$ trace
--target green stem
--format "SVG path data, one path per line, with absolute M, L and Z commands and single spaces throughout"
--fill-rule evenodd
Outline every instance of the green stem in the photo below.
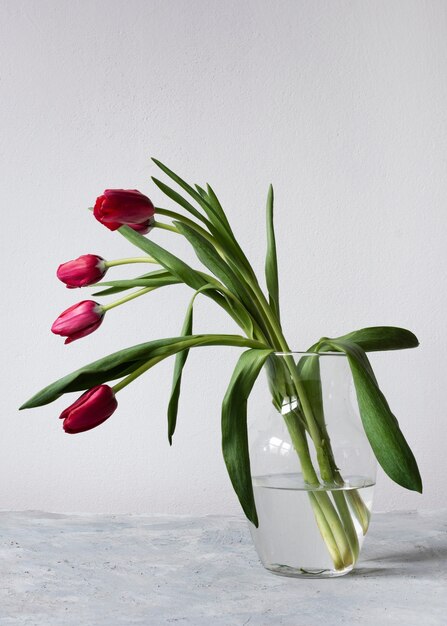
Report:
M 250 301 L 258 313 L 261 313 L 258 306 L 256 297 L 252 299 L 251 289 L 253 282 L 257 282 L 255 275 L 245 256 L 241 257 L 241 263 L 235 263 L 235 259 L 228 257 L 225 249 L 217 237 L 211 234 L 194 221 L 174 211 L 156 207 L 156 214 L 162 215 L 179 221 L 188 225 L 209 242 L 215 249 L 220 256 L 226 261 L 228 261 L 245 280 L 248 287 L 248 296 L 250 296 Z M 269 339 L 272 340 L 273 334 L 271 328 L 266 329 Z M 164 223 L 161 227 L 165 227 L 169 230 L 172 230 L 176 227 L 168 227 Z M 207 222 L 209 228 L 213 230 L 213 225 Z M 245 302 L 245 307 L 249 310 L 249 303 Z M 155 227 L 160 225 L 157 221 L 154 224 Z M 253 315 L 249 313 L 252 318 L 254 319 Z M 176 228 L 174 232 L 179 232 Z M 242 252 L 238 246 L 238 251 Z M 265 336 L 265 331 L 261 333 Z M 258 330 L 260 328 L 257 322 Z M 234 241 L 235 245 L 238 243 Z
M 269 347 L 257 341 L 246 339 L 240 336 L 224 335 L 216 335 L 206 336 L 195 336 L 185 337 L 181 350 L 185 349 L 188 350 L 195 347 L 210 345 L 223 345 L 241 347 L 246 347 L 260 349 L 266 349 Z M 177 346 L 176 350 L 172 352 L 165 352 L 161 355 L 155 356 L 144 363 L 130 374 L 112 387 L 115 393 L 121 390 L 128 385 L 145 372 L 156 364 L 180 351 Z M 215 342 L 215 338 L 221 341 Z
M 336 568 L 340 569 L 353 563 L 355 558 L 351 547 L 351 543 L 343 525 L 327 492 L 318 490 L 319 480 L 312 463 L 304 430 L 300 425 L 293 413 L 288 413 L 284 418 L 294 446 L 299 458 L 305 482 L 318 489 L 308 492 L 320 531 L 328 547 Z
M 153 227 L 173 232 L 177 234 L 180 234 L 176 227 L 169 224 L 167 224 L 154 220 L 153 225 Z
M 105 261 L 106 268 L 123 265 L 137 263 L 144 263 L 159 264 L 156 260 L 148 256 L 146 257 L 124 258 L 111 261 Z
M 319 429 L 306 393 L 298 374 L 294 360 L 290 355 L 286 355 L 285 361 L 290 372 L 309 428 L 309 432 L 316 447 L 318 460 L 321 470 L 323 480 L 330 481 L 332 472 L 320 434 Z M 290 351 L 281 329 L 262 291 L 257 283 L 253 283 L 252 288 L 257 297 L 259 303 L 269 323 L 270 332 L 273 336 L 277 347 L 278 347 L 286 353 Z
M 189 226 L 209 242 L 216 250 L 221 257 L 232 265 L 245 280 L 250 289 L 254 281 L 257 285 L 257 279 L 251 266 L 233 236 L 231 238 L 234 244 L 237 248 L 237 252 L 241 254 L 240 259 L 240 264 L 235 263 L 235 259 L 229 258 L 225 249 L 217 237 L 210 233 L 194 221 L 176 212 L 158 207 L 155 209 L 157 215 L 162 215 L 181 222 Z M 213 226 L 210 222 L 206 222 L 209 228 L 213 230 Z M 156 221 L 153 226 L 160 225 Z
M 162 215 L 181 222 L 191 227 L 209 241 L 215 245 L 215 241 L 211 234 L 203 228 L 194 221 L 188 218 L 177 212 L 157 207 L 155 210 L 157 215 Z
M 330 542 L 332 536 L 335 540 L 342 561 L 345 566 L 351 565 L 358 556 L 358 541 L 354 525 L 343 493 L 334 497 L 337 509 L 333 505 L 327 492 L 312 492 L 311 503 L 316 514 L 320 511 L 324 519 L 316 519 L 324 539 L 329 541 L 328 548 L 333 557 L 337 554 Z M 330 456 L 327 450 L 304 387 L 301 381 L 293 358 L 286 354 L 284 359 L 289 370 L 301 405 L 309 432 L 316 449 L 318 462 L 323 481 L 328 482 L 334 480 L 334 474 Z M 303 454 L 307 445 L 305 434 L 294 415 L 292 419 L 286 421 L 294 446 L 299 456 L 304 478 L 311 486 L 320 483 L 313 467 L 308 450 Z M 265 315 L 269 322 L 270 329 L 274 339 L 285 353 L 290 351 L 281 329 L 266 299 L 257 282 L 252 282 L 251 286 Z M 338 560 L 334 558 L 334 565 L 339 569 Z M 328 524 L 333 535 L 328 535 Z
M 320 467 L 323 480 L 330 481 L 333 477 L 333 473 L 322 438 L 304 387 L 299 377 L 294 360 L 291 356 L 286 354 L 285 361 L 291 375 L 307 422 L 310 435 L 315 445 L 317 453 L 317 457 Z M 275 347 L 278 347 L 286 353 L 290 351 L 279 324 L 276 319 L 271 308 L 258 284 L 253 282 L 252 287 L 269 323 L 270 330 L 277 342 Z
M 344 568 L 344 563 L 342 558 L 331 528 L 319 504 L 318 500 L 314 492 L 309 492 L 309 498 L 319 530 L 327 547 L 333 562 L 336 569 L 340 570 Z
M 153 290 L 155 287 L 148 287 L 137 291 L 131 294 L 106 305 L 102 305 L 103 312 L 105 312 L 122 304 L 136 298 L 141 296 Z
M 291 437 L 292 442 L 300 460 L 304 481 L 310 485 L 318 487 L 319 485 L 319 480 L 312 463 L 307 442 L 304 431 L 302 427 L 292 412 L 283 415 L 287 427 Z
M 352 518 L 345 496 L 345 492 L 341 489 L 331 491 L 335 503 L 339 512 L 354 559 L 354 562 L 357 558 L 359 553 L 359 545 L 357 533 Z
M 121 390 L 132 382 L 148 370 L 166 357 L 165 355 L 160 355 L 162 356 L 152 358 L 137 369 L 129 375 L 112 387 L 113 391 L 116 393 Z
M 350 490 L 345 492 L 346 499 L 352 510 L 356 518 L 362 527 L 362 532 L 364 536 L 369 528 L 370 518 L 371 514 L 364 502 L 358 490 Z

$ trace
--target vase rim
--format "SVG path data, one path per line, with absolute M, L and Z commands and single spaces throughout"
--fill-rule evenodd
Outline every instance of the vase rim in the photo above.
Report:
M 273 352 L 273 356 L 287 356 L 292 355 L 320 357 L 332 356 L 341 357 L 346 357 L 346 354 L 343 352 L 334 351 L 320 352 L 314 352 L 295 350 L 291 350 L 287 351 L 277 351 Z

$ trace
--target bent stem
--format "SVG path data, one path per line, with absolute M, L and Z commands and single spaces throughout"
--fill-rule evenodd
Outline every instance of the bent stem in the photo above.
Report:
M 174 226 L 155 220 L 152 224 L 154 228 L 158 228 L 164 230 L 170 231 L 176 233 L 176 234 L 180 234 L 177 228 Z
M 148 256 L 144 257 L 123 258 L 111 261 L 105 261 L 105 266 L 108 268 L 123 265 L 137 263 L 144 263 L 159 264 L 156 260 Z
M 155 287 L 148 287 L 140 290 L 115 301 L 106 305 L 101 305 L 102 310 L 105 312 L 111 309 L 121 305 L 131 300 L 139 297 L 155 289 Z
M 162 356 L 155 357 L 149 360 L 126 377 L 117 383 L 112 387 L 115 394 L 120 391 L 148 370 L 166 357 L 165 355 L 160 355 Z

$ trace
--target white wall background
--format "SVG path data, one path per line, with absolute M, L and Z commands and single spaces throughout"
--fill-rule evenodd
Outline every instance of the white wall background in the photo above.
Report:
M 2 285 L 2 355 L 0 508 L 160 513 L 239 513 L 220 454 L 220 405 L 238 350 L 208 349 L 190 354 L 174 447 L 167 445 L 165 412 L 171 383 L 172 361 L 157 367 L 121 394 L 119 411 L 100 428 L 79 436 L 64 435 L 57 417 L 68 401 L 18 414 L 17 407 L 39 388 L 80 365 L 127 345 L 178 333 L 190 293 L 185 286 L 168 288 L 110 313 L 99 332 L 69 346 L 48 331 L 55 316 L 81 296 L 64 288 L 54 279 L 57 264 L 86 252 L 98 253 L 110 259 L 134 254 L 127 242 L 100 226 L 85 209 L 105 187 L 139 188 L 161 205 L 162 197 L 149 180 L 155 169 L 148 158 L 153 154 L 196 183 L 210 181 L 221 196 L 243 244 L 259 271 L 263 269 L 265 196 L 269 181 L 275 183 L 284 324 L 291 345 L 303 349 L 323 334 L 334 336 L 365 325 L 388 324 L 409 327 L 421 338 L 419 350 L 373 356 L 378 377 L 417 457 L 426 486 L 423 497 L 402 490 L 380 474 L 376 509 L 447 507 L 445 442 L 447 436 L 446 351 L 447 4 L 444 0 L 306 1 L 206 1 L 202 0 L 44 1 L 1 0 L 0 9 L 1 73 Z M 213 305 L 203 301 L 197 309 L 197 330 L 233 332 L 234 328 Z M 193 255 L 170 234 L 156 232 L 156 240 L 193 260 Z

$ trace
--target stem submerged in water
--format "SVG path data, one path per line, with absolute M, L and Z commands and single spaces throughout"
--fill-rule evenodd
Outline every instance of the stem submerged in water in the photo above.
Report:
M 317 417 L 297 367 L 292 356 L 287 354 L 273 357 L 274 362 L 268 370 L 270 389 L 275 392 L 274 403 L 283 416 L 293 444 L 299 458 L 304 480 L 309 486 L 308 494 L 318 527 L 332 559 L 336 570 L 341 570 L 353 565 L 358 557 L 359 551 L 359 541 L 353 515 L 360 522 L 364 535 L 367 529 L 369 520 L 369 512 L 358 491 L 345 491 L 343 479 L 336 465 L 329 437 L 321 410 Z M 307 436 L 315 446 L 319 472 L 317 473 L 312 461 Z M 281 396 L 286 399 L 281 407 L 279 400 Z M 295 409 L 284 411 L 285 407 L 291 407 L 295 404 Z
M 342 492 L 343 501 L 337 496 L 336 505 L 344 503 L 340 517 L 326 490 L 319 490 L 320 482 L 313 466 L 304 429 L 300 424 L 295 414 L 291 412 L 283 416 L 296 451 L 299 457 L 304 479 L 311 487 L 316 487 L 315 491 L 309 489 L 309 496 L 319 529 L 331 555 L 335 568 L 339 570 L 354 564 L 358 554 L 358 543 L 354 542 L 354 535 L 357 540 L 355 530 Z

